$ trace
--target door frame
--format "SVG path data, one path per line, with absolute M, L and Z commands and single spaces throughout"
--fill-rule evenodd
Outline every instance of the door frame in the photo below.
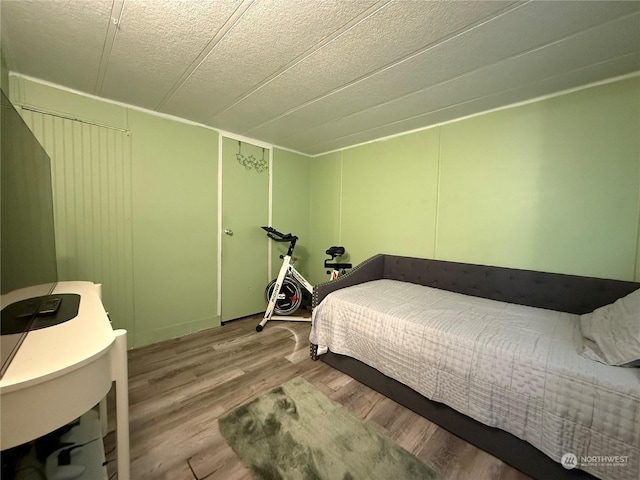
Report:
M 251 144 L 268 150 L 268 223 L 271 227 L 272 217 L 273 169 L 273 145 L 271 144 L 222 130 L 218 130 L 218 204 L 217 221 L 218 225 L 217 248 L 217 317 L 221 319 L 222 309 L 222 222 L 222 211 L 223 163 L 222 159 L 223 151 L 223 137 L 234 140 Z M 271 258 L 272 250 L 272 242 L 268 242 L 267 251 L 267 267 L 268 277 L 271 278 L 272 274 L 272 262 Z

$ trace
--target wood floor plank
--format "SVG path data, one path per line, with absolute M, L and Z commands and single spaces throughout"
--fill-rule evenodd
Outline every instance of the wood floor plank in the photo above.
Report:
M 301 376 L 325 394 L 415 455 L 427 464 L 441 471 L 447 479 L 502 480 L 524 480 L 528 477 L 498 460 L 324 363 L 310 360 L 308 339 L 310 324 L 298 322 L 269 322 L 261 333 L 254 330 L 261 317 L 255 316 L 230 322 L 223 326 L 129 351 L 131 478 L 137 480 L 171 479 L 176 480 L 249 480 L 251 476 L 219 433 L 217 420 L 232 409 L 293 378 Z M 108 402 L 111 411 L 114 407 L 114 395 L 110 392 Z M 112 429 L 115 418 L 112 411 L 109 420 Z M 110 476 L 115 462 L 108 464 Z
M 220 434 L 218 430 L 217 422 L 213 430 L 216 434 L 212 436 L 211 442 L 190 458 L 188 461 L 196 478 L 202 479 L 207 478 L 235 478 L 239 479 L 244 478 L 250 478 L 249 472 L 240 462 L 231 448 Z

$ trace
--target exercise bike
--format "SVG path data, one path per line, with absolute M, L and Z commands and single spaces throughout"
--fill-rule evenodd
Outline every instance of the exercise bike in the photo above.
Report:
M 271 281 L 265 289 L 265 296 L 268 303 L 263 319 L 256 327 L 256 331 L 261 332 L 269 320 L 305 321 L 310 322 L 310 317 L 292 316 L 301 306 L 304 293 L 303 289 L 311 295 L 313 294 L 313 287 L 294 266 L 295 261 L 293 254 L 298 237 L 290 233 L 284 234 L 271 227 L 264 226 L 260 227 L 267 232 L 267 236 L 276 242 L 289 243 L 287 253 L 279 256 L 283 261 L 277 278 Z M 324 261 L 325 268 L 332 269 L 327 271 L 333 280 L 353 266 L 349 263 L 332 262 L 338 257 L 344 255 L 345 249 L 341 246 L 332 246 L 325 252 L 332 257 Z

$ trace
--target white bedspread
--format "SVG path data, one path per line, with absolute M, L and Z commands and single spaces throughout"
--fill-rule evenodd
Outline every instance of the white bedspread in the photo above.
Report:
M 566 452 L 576 455 L 581 468 L 603 479 L 640 480 L 640 369 L 608 366 L 582 357 L 577 353 L 583 342 L 577 315 L 489 300 L 393 280 L 377 280 L 332 292 L 314 311 L 310 342 L 329 348 L 332 352 L 350 356 L 409 386 L 428 398 L 445 404 L 485 424 L 505 430 L 530 443 L 558 462 Z

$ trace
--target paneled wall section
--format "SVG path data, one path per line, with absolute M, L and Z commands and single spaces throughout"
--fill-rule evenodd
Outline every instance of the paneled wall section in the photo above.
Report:
M 84 280 L 103 284 L 103 302 L 116 328 L 125 328 L 134 334 L 132 215 L 132 190 L 131 139 L 128 131 L 89 124 L 70 119 L 24 109 L 21 114 L 51 158 L 57 257 L 59 280 Z

